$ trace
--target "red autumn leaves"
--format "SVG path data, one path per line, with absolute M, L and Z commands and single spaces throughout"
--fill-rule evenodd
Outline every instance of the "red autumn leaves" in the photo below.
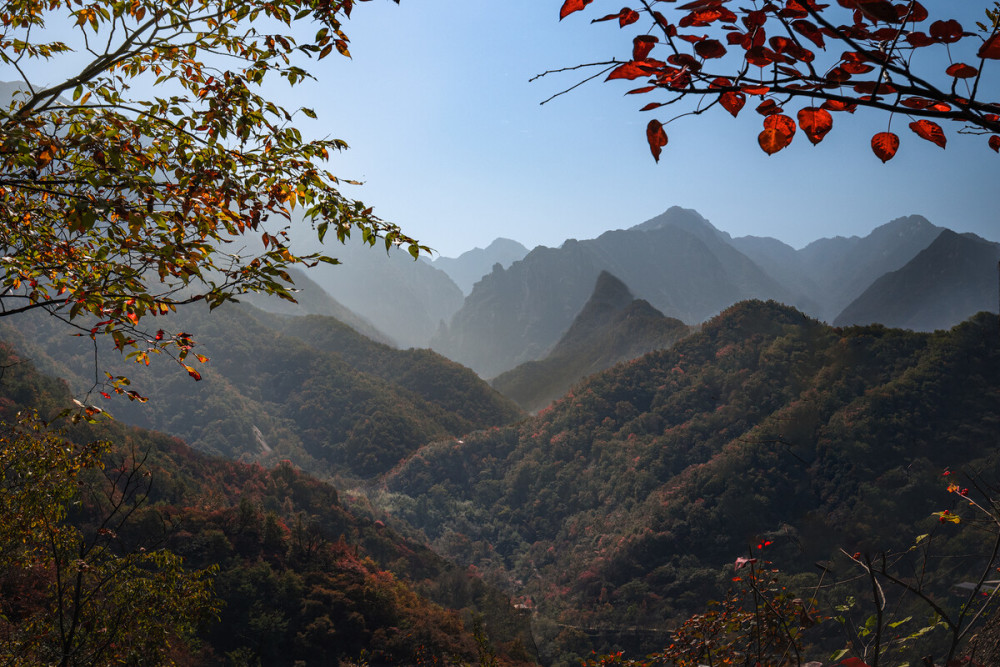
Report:
M 778 113 L 764 117 L 764 129 L 758 137 L 758 143 L 765 152 L 770 155 L 780 151 L 791 143 L 797 128 L 795 120 L 785 115 Z M 832 115 L 825 109 L 818 107 L 806 107 L 797 112 L 798 126 L 813 145 L 818 144 L 832 128 L 833 122 Z
M 980 99 L 986 86 L 982 78 L 986 60 L 1000 60 L 1000 32 L 978 35 L 953 19 L 934 20 L 919 0 L 841 0 L 823 5 L 817 0 L 775 0 L 760 8 L 736 7 L 736 0 L 684 0 L 674 9 L 653 10 L 648 2 L 637 10 L 628 7 L 590 22 L 614 21 L 622 28 L 648 18 L 651 24 L 634 42 L 631 60 L 614 62 L 608 79 L 646 80 L 646 85 L 627 92 L 632 95 L 660 91 L 674 99 L 645 103 L 643 111 L 657 109 L 689 95 L 701 98 L 697 114 L 716 102 L 735 118 L 753 95 L 762 97 L 755 110 L 765 118 L 757 141 L 769 156 L 786 148 L 800 129 L 813 145 L 821 142 L 833 127 L 831 112 L 853 112 L 860 106 L 909 116 L 909 128 L 921 138 L 945 149 L 948 140 L 938 121 L 957 121 L 989 135 L 989 147 L 1000 154 L 1000 104 Z M 900 144 L 899 136 L 887 130 L 871 137 L 872 152 L 884 162 L 895 156 Z M 927 74 L 911 70 L 912 51 L 932 46 L 942 57 Z M 647 143 L 657 162 L 668 139 L 661 120 L 647 124 Z M 586 9 L 593 0 L 563 0 L 559 18 Z M 925 83 L 944 74 L 950 78 L 950 89 Z M 782 109 L 794 100 L 809 105 L 793 114 Z M 840 18 L 853 17 L 853 24 L 837 25 Z M 706 29 L 722 29 L 713 37 Z M 813 45 L 826 53 L 822 54 L 809 50 Z M 668 11 L 680 13 L 674 22 Z M 962 41 L 963 52 L 952 47 Z M 658 39 L 647 31 L 662 33 Z

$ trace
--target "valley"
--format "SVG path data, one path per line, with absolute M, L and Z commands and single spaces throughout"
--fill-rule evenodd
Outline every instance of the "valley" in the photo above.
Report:
M 297 304 L 254 296 L 211 310 L 193 306 L 161 319 L 160 327 L 194 332 L 200 382 L 175 369 L 169 357 L 139 365 L 44 316 L 32 314 L 1 321 L 3 419 L 29 409 L 50 416 L 78 399 L 115 417 L 70 426 L 65 436 L 80 443 L 104 437 L 122 462 L 142 450 L 153 488 L 128 535 L 133 542 L 149 538 L 157 517 L 169 517 L 161 540 L 192 569 L 212 568 L 221 611 L 196 632 L 201 649 L 186 649 L 188 664 L 445 664 L 574 665 L 601 653 L 638 657 L 663 649 L 682 622 L 733 593 L 735 560 L 767 558 L 821 619 L 800 641 L 814 660 L 860 645 L 828 612 L 848 597 L 864 598 L 850 554 L 906 554 L 919 535 L 934 535 L 933 558 L 950 564 L 927 575 L 926 590 L 948 610 L 959 604 L 948 583 L 972 578 L 990 555 L 978 522 L 948 493 L 946 471 L 992 503 L 1000 435 L 1000 330 L 996 317 L 998 243 L 934 226 L 918 215 L 892 220 L 864 237 L 821 239 L 797 250 L 771 238 L 729 236 L 690 209 L 673 208 L 646 222 L 548 249 L 501 241 L 462 259 L 426 261 L 347 246 L 339 266 L 293 274 Z M 98 370 L 128 379 L 147 402 L 101 399 Z M 906 646 L 915 652 L 944 640 L 938 629 Z M 970 525 L 938 521 L 943 509 L 963 514 Z

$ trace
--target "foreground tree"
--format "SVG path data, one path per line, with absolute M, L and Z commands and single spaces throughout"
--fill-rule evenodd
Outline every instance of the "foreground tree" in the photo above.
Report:
M 765 117 L 758 143 L 770 155 L 790 145 L 797 128 L 815 145 L 833 128 L 833 112 L 853 112 L 860 107 L 890 113 L 887 129 L 872 136 L 871 149 L 884 162 L 894 157 L 901 140 L 888 126 L 896 113 L 910 118 L 909 128 L 920 137 L 944 148 L 948 140 L 940 121 L 960 126 L 960 132 L 989 134 L 988 146 L 1000 153 L 1000 100 L 996 99 L 995 72 L 987 73 L 990 61 L 1000 59 L 1000 2 L 972 27 L 950 17 L 933 17 L 918 0 L 837 0 L 836 4 L 820 4 L 815 0 L 756 1 L 742 5 L 726 0 L 696 0 L 677 6 L 674 0 L 644 0 L 591 22 L 616 21 L 622 29 L 634 25 L 643 31 L 634 38 L 631 57 L 567 68 L 599 68 L 593 79 L 608 71 L 607 80 L 642 80 L 644 85 L 627 92 L 657 96 L 641 109 L 646 112 L 694 98 L 698 100 L 665 122 L 655 119 L 647 124 L 647 141 L 657 162 L 668 138 L 663 125 L 684 116 L 704 114 L 717 105 L 736 116 L 751 98 L 757 98 L 756 111 Z M 583 9 L 593 0 L 564 0 L 560 19 Z M 797 107 L 795 120 L 788 114 Z
M 0 423 L 0 660 L 0 665 L 38 665 L 81 666 L 174 664 L 200 623 L 218 613 L 218 603 L 212 595 L 211 570 L 185 571 L 180 557 L 160 547 L 131 544 L 120 536 L 135 525 L 137 513 L 143 510 L 151 483 L 141 456 L 110 457 L 110 445 L 99 441 L 82 447 L 52 432 L 34 417 L 23 416 L 12 424 Z M 75 507 L 73 521 L 68 516 L 69 507 Z
M 11 0 L 0 11 L 0 61 L 19 82 L 8 86 L 12 99 L 0 107 L 0 317 L 41 309 L 82 329 L 84 335 L 110 334 L 116 347 L 146 364 L 153 353 L 168 352 L 198 380 L 198 371 L 186 362 L 192 337 L 140 323 L 148 316 L 166 315 L 180 305 L 203 300 L 213 307 L 248 291 L 266 292 L 290 299 L 288 266 L 334 260 L 321 254 L 296 255 L 289 248 L 290 210 L 299 207 L 321 241 L 331 230 L 341 242 L 354 231 L 370 244 L 406 245 L 415 257 L 421 248 L 396 227 L 375 217 L 371 208 L 339 192 L 340 180 L 323 166 L 332 153 L 347 147 L 338 139 L 306 141 L 292 123 L 296 115 L 316 117 L 310 109 L 286 110 L 262 94 L 260 84 L 281 77 L 294 86 L 310 76 L 301 64 L 307 59 L 350 54 L 342 23 L 351 13 L 355 0 L 225 0 L 97 2 Z M 120 378 L 109 378 L 105 389 L 140 399 Z

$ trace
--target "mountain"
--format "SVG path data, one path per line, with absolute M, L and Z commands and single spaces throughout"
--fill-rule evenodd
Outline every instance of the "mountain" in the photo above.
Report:
M 835 319 L 835 325 L 881 323 L 887 326 L 929 331 L 950 327 L 955 321 L 981 310 L 997 312 L 1000 295 L 998 291 L 998 263 L 1000 259 L 1000 245 L 971 234 L 958 234 L 950 230 L 943 230 L 931 244 L 900 269 L 886 273 L 875 281 Z
M 386 498 L 399 518 L 423 530 L 439 552 L 475 567 L 534 605 L 544 661 L 586 655 L 593 646 L 586 637 L 639 652 L 653 650 L 664 626 L 722 598 L 732 583 L 734 559 L 747 555 L 747 545 L 769 542 L 767 558 L 795 574 L 807 593 L 817 585 L 814 563 L 840 553 L 909 549 L 916 534 L 941 531 L 930 513 L 953 505 L 940 475 L 945 468 L 976 471 L 987 480 L 998 479 L 1000 340 L 996 316 L 981 314 L 951 330 L 925 334 L 876 326 L 835 329 L 782 305 L 756 301 L 734 305 L 673 346 L 590 376 L 547 410 L 522 422 L 423 447 L 386 477 Z M 957 534 L 949 529 L 936 548 L 988 555 L 990 546 L 975 542 L 977 532 Z M 829 574 L 840 582 L 857 574 L 850 564 Z M 960 576 L 947 571 L 948 587 Z
M 729 239 L 730 244 L 753 261 L 778 282 L 790 288 L 794 287 L 798 292 L 794 302 L 789 304 L 813 316 L 822 318 L 825 310 L 823 304 L 827 294 L 810 274 L 809 266 L 801 256 L 801 252 L 778 240 L 770 237 L 743 236 Z
M 431 552 L 425 545 L 399 534 L 369 511 L 350 507 L 339 491 L 284 462 L 270 469 L 200 454 L 176 438 L 106 420 L 74 425 L 63 419 L 59 436 L 84 448 L 97 439 L 112 442 L 105 475 L 88 469 L 77 480 L 81 490 L 68 516 L 84 535 L 108 535 L 101 548 L 125 554 L 155 550 L 160 568 L 164 548 L 182 558 L 185 571 L 212 569 L 212 589 L 221 606 L 216 618 L 198 624 L 194 647 L 171 641 L 170 661 L 185 665 L 264 664 L 280 667 L 361 664 L 421 664 L 425 662 L 474 662 L 479 655 L 471 621 L 478 617 L 488 623 L 490 647 L 504 665 L 535 663 L 527 621 L 500 591 Z M 16 456 L 10 435 L 17 413 L 36 410 L 46 416 L 72 403 L 64 382 L 44 376 L 7 344 L 0 342 L 0 365 L 5 369 L 0 391 L 0 421 L 3 425 L 5 473 Z M 90 615 L 77 625 L 80 637 L 93 632 L 101 642 L 121 625 L 121 612 L 142 614 L 148 601 L 139 585 L 105 569 L 101 587 L 88 588 L 86 578 L 70 575 L 90 593 L 72 607 L 74 615 L 89 608 L 101 623 L 93 628 Z M 37 610 L 52 623 L 52 610 L 42 603 L 53 568 L 22 566 L 8 558 L 0 575 L 4 588 L 5 651 L 20 624 L 31 625 L 30 611 Z M 32 641 L 21 643 L 39 652 L 47 638 L 31 626 Z M 76 567 L 91 566 L 82 559 L 99 557 L 82 549 L 74 555 Z M 111 522 L 102 522 L 110 506 L 122 509 Z M 157 607 L 153 612 L 167 616 L 175 610 Z M 12 544 L 3 542 L 0 549 L 8 557 Z M 179 587 L 174 596 L 191 593 Z
M 466 296 L 470 293 L 475 283 L 492 270 L 493 266 L 498 264 L 503 268 L 507 268 L 516 261 L 520 260 L 528 253 L 528 249 L 519 243 L 510 239 L 498 238 L 484 249 L 478 248 L 468 251 L 455 258 L 443 257 L 438 257 L 430 261 L 431 265 L 447 273 Z
M 351 240 L 330 250 L 341 263 L 335 266 L 321 263 L 307 270 L 307 275 L 335 299 L 366 319 L 403 347 L 424 347 L 443 321 L 447 321 L 462 305 L 464 296 L 461 290 L 444 272 L 412 257 L 403 250 L 392 248 L 387 254 L 382 246 L 370 247 L 358 240 Z
M 87 338 L 69 336 L 62 325 L 43 315 L 18 317 L 15 331 L 6 321 L 2 334 L 47 370 L 67 378 L 79 395 L 94 391 L 94 371 L 129 377 L 132 388 L 151 399 L 144 403 L 95 399 L 122 421 L 180 436 L 199 450 L 218 455 L 272 464 L 284 458 L 315 474 L 370 478 L 387 470 L 427 442 L 513 421 L 521 414 L 518 408 L 487 385 L 471 371 L 428 350 L 401 351 L 367 339 L 337 320 L 323 316 L 287 317 L 265 313 L 246 304 L 228 304 L 213 310 L 187 307 L 160 324 L 165 330 L 193 332 L 197 352 L 209 359 L 204 365 L 195 362 L 202 381 L 196 382 L 166 359 L 154 357 L 150 366 L 128 362 L 96 342 L 100 358 L 95 360 L 95 344 Z
M 810 295 L 821 307 L 821 311 L 812 314 L 827 321 L 832 321 L 849 304 L 866 290 L 874 281 L 885 273 L 899 269 L 932 243 L 942 230 L 918 214 L 896 219 L 878 227 L 865 237 L 836 237 L 817 240 L 798 251 L 803 278 L 819 290 Z M 973 309 L 949 324 L 954 325 L 975 312 Z
M 395 344 L 389 337 L 377 329 L 369 321 L 350 310 L 328 294 L 301 270 L 293 268 L 288 271 L 294 285 L 296 304 L 272 295 L 266 295 L 258 293 L 250 293 L 240 296 L 239 301 L 252 305 L 266 312 L 282 315 L 293 316 L 320 315 L 333 318 L 349 326 L 357 332 L 371 340 L 390 345 Z
M 626 285 L 605 270 L 598 277 L 592 296 L 548 356 L 541 360 L 528 362 L 500 375 L 490 383 L 493 387 L 528 411 L 537 411 L 563 395 L 580 379 L 618 363 L 639 357 L 653 350 L 669 347 L 692 330 L 677 319 L 666 317 L 643 300 L 634 299 Z
M 538 247 L 508 269 L 495 268 L 477 284 L 451 322 L 431 340 L 432 348 L 478 372 L 482 377 L 492 377 L 519 364 L 544 357 L 564 333 L 585 304 L 601 271 L 608 271 L 629 285 L 636 295 L 664 314 L 688 322 L 700 322 L 739 300 L 752 297 L 766 297 L 795 302 L 795 296 L 724 240 L 724 236 L 703 219 L 691 222 L 689 215 L 674 217 L 671 211 L 634 229 L 610 231 L 593 240 L 568 240 L 559 248 Z

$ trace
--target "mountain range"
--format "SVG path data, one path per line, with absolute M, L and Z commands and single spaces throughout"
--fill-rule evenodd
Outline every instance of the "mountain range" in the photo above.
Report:
M 432 266 L 446 272 L 466 296 L 470 293 L 475 283 L 492 270 L 495 265 L 499 264 L 503 268 L 509 267 L 512 263 L 521 259 L 528 253 L 528 249 L 519 243 L 510 239 L 498 238 L 484 249 L 476 248 L 465 252 L 455 258 L 445 257 L 440 256 L 428 261 Z
M 720 231 L 694 211 L 673 207 L 661 215 L 628 229 L 611 231 L 588 241 L 567 240 L 560 248 L 538 247 L 506 269 L 496 267 L 478 282 L 449 323 L 432 338 L 430 347 L 490 378 L 522 363 L 543 358 L 552 350 L 590 296 L 590 288 L 602 270 L 622 280 L 635 295 L 666 315 L 695 325 L 741 299 L 754 298 L 772 299 L 795 306 L 811 316 L 842 325 L 888 319 L 889 311 L 881 312 L 874 292 L 864 295 L 887 272 L 928 276 L 926 263 L 942 262 L 952 268 L 934 273 L 939 279 L 913 282 L 916 288 L 907 299 L 893 299 L 893 307 L 907 310 L 894 315 L 892 321 L 923 329 L 952 326 L 983 308 L 995 308 L 998 300 L 994 263 L 988 257 L 992 242 L 964 237 L 965 242 L 952 241 L 949 251 L 934 249 L 931 255 L 920 257 L 945 230 L 918 216 L 900 218 L 881 226 L 865 237 L 821 239 L 797 250 L 773 238 L 731 236 Z M 955 268 L 966 265 L 979 265 L 979 272 Z

